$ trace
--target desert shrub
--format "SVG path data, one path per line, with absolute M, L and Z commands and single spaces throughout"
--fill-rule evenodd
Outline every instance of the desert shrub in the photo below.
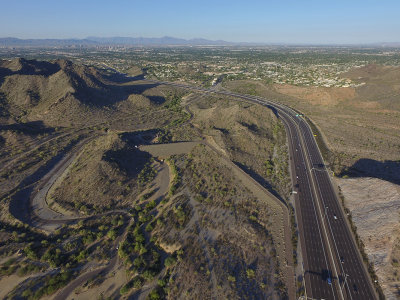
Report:
M 170 256 L 169 257 L 165 259 L 164 264 L 166 268 L 167 266 L 167 268 L 172 266 L 176 263 L 176 259 L 174 257 Z

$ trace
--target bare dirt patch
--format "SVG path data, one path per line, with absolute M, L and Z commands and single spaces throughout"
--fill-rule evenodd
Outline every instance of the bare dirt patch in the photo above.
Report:
M 336 87 L 332 88 L 318 87 L 304 87 L 296 86 L 285 84 L 275 84 L 274 87 L 278 92 L 287 95 L 292 96 L 303 99 L 309 101 L 312 105 L 333 106 L 339 104 L 340 102 L 352 99 L 356 96 L 355 88 L 340 88 Z
M 365 245 L 365 250 L 370 261 L 374 263 L 377 275 L 387 298 L 388 299 L 396 299 L 399 291 L 397 282 L 400 281 L 400 225 L 399 221 L 400 203 L 400 190 L 397 185 L 375 178 L 360 178 L 356 179 L 336 179 L 344 195 L 346 207 L 350 209 L 353 221 L 357 227 L 357 231 Z
M 26 279 L 30 277 L 29 276 L 21 277 L 16 275 L 12 275 L 10 276 L 6 276 L 0 279 L 0 288 L 1 286 L 0 293 L 0 298 L 2 299 L 17 286 Z
M 69 295 L 67 299 L 74 300 L 97 299 L 100 297 L 114 297 L 119 294 L 119 289 L 125 284 L 127 280 L 126 271 L 122 264 L 119 264 L 112 270 L 106 275 L 106 279 L 99 285 L 85 284 L 85 287 L 78 287 L 74 292 Z

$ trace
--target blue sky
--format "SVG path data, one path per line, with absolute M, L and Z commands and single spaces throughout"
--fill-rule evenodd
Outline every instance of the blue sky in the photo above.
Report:
M 89 36 L 98 36 L 107 37 L 111 36 L 152 37 L 171 36 L 183 38 L 194 38 L 221 39 L 229 41 L 280 43 L 358 43 L 381 42 L 400 42 L 400 0 L 394 0 L 332 0 L 328 1 L 322 0 L 266 0 L 262 1 L 244 0 L 239 1 L 179 0 L 113 0 L 68 0 L 0 0 L 1 7 L 0 16 L 0 37 L 12 36 L 22 38 L 83 38 Z

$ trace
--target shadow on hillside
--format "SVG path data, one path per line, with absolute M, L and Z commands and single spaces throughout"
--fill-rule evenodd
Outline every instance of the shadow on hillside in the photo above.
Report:
M 116 73 L 107 74 L 103 74 L 103 77 L 108 80 L 113 82 L 120 83 L 125 83 L 135 81 L 143 80 L 145 79 L 144 74 L 142 74 L 135 76 L 127 76 L 126 74 L 120 73 L 118 73 L 114 72 Z
M 147 130 L 132 132 L 128 132 L 121 134 L 121 139 L 126 142 L 133 146 L 136 145 L 146 145 L 151 144 L 151 142 L 157 135 L 160 131 L 159 129 L 149 129 L 151 130 Z
M 391 182 L 395 184 L 400 184 L 400 161 L 391 161 L 387 160 L 382 162 L 370 159 L 360 159 L 352 166 L 347 169 L 342 171 L 338 176 L 359 177 L 372 177 L 380 179 Z
M 141 94 L 147 90 L 150 89 L 157 87 L 160 84 L 152 83 L 147 83 L 143 84 L 134 84 L 126 86 L 125 87 L 125 88 L 128 93 Z
M 21 69 L 15 72 L 15 74 L 26 75 L 40 75 L 48 77 L 56 73 L 61 70 L 60 66 L 58 64 L 54 64 L 50 62 L 45 61 L 29 60 L 20 59 L 25 61 L 22 65 Z
M 225 135 L 228 135 L 229 134 L 229 130 L 225 129 L 226 128 L 221 128 L 214 126 L 211 128 L 220 132 Z
M 45 61 L 27 60 L 23 58 L 16 59 L 15 63 L 19 65 L 19 69 L 15 71 L 5 67 L 0 67 L 0 87 L 4 81 L 6 76 L 17 75 L 40 75 L 48 77 L 56 73 L 61 69 L 59 65 L 55 64 Z
M 106 84 L 100 81 L 95 77 L 91 76 L 91 81 L 96 84 L 93 86 L 82 78 L 78 76 L 74 76 L 74 82 L 75 94 L 76 98 L 85 103 L 96 107 L 111 106 L 123 101 L 127 100 L 131 94 L 142 94 L 147 90 L 158 86 L 158 84 L 150 83 L 134 83 L 126 85 L 119 85 L 118 82 L 114 82 L 110 81 Z M 160 102 L 160 99 L 154 99 L 158 102 Z
M 159 85 L 156 84 L 135 84 L 123 86 L 119 86 L 111 85 L 101 88 L 92 87 L 88 86 L 84 80 L 79 80 L 79 87 L 75 93 L 76 97 L 82 102 L 96 107 L 101 108 L 105 106 L 112 106 L 120 102 L 127 100 L 132 93 L 138 95 L 143 94 L 146 90 L 151 89 Z M 165 99 L 161 97 L 150 97 L 147 96 L 153 103 L 158 104 L 164 103 Z
M 158 105 L 162 104 L 167 100 L 163 97 L 161 96 L 146 96 L 149 100 L 150 98 L 150 101 Z
M 127 76 L 126 74 L 118 73 L 113 73 L 111 74 L 102 74 L 103 77 L 110 82 L 118 84 L 131 83 L 127 85 L 117 87 L 116 89 L 120 89 L 129 94 L 141 94 L 147 90 L 156 87 L 160 85 L 157 83 L 149 83 L 139 82 L 145 79 L 144 74 L 142 74 L 135 76 Z M 162 104 L 166 100 L 160 96 L 145 96 L 153 102 L 157 104 Z
M 22 123 L 4 124 L 0 124 L 0 131 L 5 130 L 9 130 L 30 135 L 35 135 L 47 133 L 53 133 L 55 132 L 55 128 L 51 127 L 46 127 L 43 122 L 44 121 L 31 121 L 33 122 Z
M 272 106 L 268 105 L 267 104 L 267 109 L 268 107 L 271 111 L 272 109 L 272 111 L 277 118 L 280 118 L 279 114 L 276 108 Z
M 60 71 L 62 66 L 65 72 L 70 79 L 72 87 L 74 88 L 74 95 L 80 101 L 86 104 L 100 108 L 104 106 L 111 106 L 128 99 L 129 95 L 134 94 L 141 94 L 147 90 L 158 86 L 160 84 L 154 83 L 139 82 L 144 79 L 144 75 L 131 77 L 118 73 L 106 74 L 103 72 L 99 72 L 98 75 L 94 75 L 89 72 L 83 72 L 83 75 L 72 67 L 73 63 L 69 61 L 65 61 L 66 67 L 60 62 L 53 63 L 45 61 L 29 60 L 19 58 L 13 62 L 13 67 L 6 65 L 0 66 L 0 87 L 7 76 L 18 75 L 39 75 L 48 77 Z M 155 104 L 162 104 L 165 100 L 163 97 L 153 96 L 148 98 Z M 15 71 L 12 69 L 18 69 Z
M 6 68 L 0 67 L 0 87 L 4 81 L 5 77 L 13 74 L 14 73 L 10 70 Z
M 0 67 L 0 84 L 2 79 L 6 76 L 13 75 L 37 75 L 50 76 L 56 73 L 61 69 L 59 65 L 49 62 L 45 61 L 31 60 L 27 60 L 23 58 L 19 58 L 16 62 L 20 67 L 18 70 L 14 71 L 10 69 L 4 67 Z
M 148 152 L 141 151 L 137 148 L 127 146 L 121 149 L 115 150 L 110 150 L 104 153 L 102 160 L 107 161 L 126 173 L 127 176 L 132 177 L 136 177 L 143 169 L 146 163 L 150 162 L 151 156 Z
M 250 176 L 261 185 L 265 188 L 278 199 L 286 206 L 288 204 L 282 198 L 279 194 L 272 186 L 272 185 L 261 176 L 257 173 L 248 167 L 240 163 L 241 162 L 234 161 L 235 164 Z

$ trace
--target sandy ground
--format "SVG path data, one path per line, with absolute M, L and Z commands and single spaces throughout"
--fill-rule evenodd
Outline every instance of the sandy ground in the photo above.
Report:
M 106 297 L 116 294 L 120 295 L 119 294 L 119 290 L 122 286 L 127 281 L 126 272 L 123 266 L 122 261 L 120 264 L 116 265 L 114 269 L 107 275 L 107 277 L 101 285 L 93 287 L 89 289 L 80 287 L 78 288 L 65 299 L 74 300 L 97 299 L 102 295 Z
M 0 288 L 1 286 L 0 293 L 0 299 L 4 299 L 5 296 L 15 288 L 18 284 L 22 282 L 30 276 L 20 277 L 16 275 L 12 275 L 10 276 L 6 276 L 0 279 Z
M 154 180 L 153 184 L 157 190 L 156 191 L 148 200 L 149 201 L 155 200 L 157 201 L 168 192 L 170 183 L 172 176 L 170 176 L 170 171 L 169 167 L 167 163 L 162 163 L 157 169 L 157 175 L 155 179 Z
M 346 206 L 351 210 L 354 222 L 357 227 L 357 231 L 365 245 L 366 252 L 370 260 L 374 263 L 376 272 L 387 299 L 399 299 L 395 295 L 397 288 L 393 286 L 393 281 L 389 279 L 395 270 L 391 263 L 391 255 L 397 239 L 400 235 L 400 224 L 399 220 L 400 204 L 400 186 L 375 178 L 355 178 L 353 179 L 337 179 L 337 182 L 341 188 L 346 202 Z

